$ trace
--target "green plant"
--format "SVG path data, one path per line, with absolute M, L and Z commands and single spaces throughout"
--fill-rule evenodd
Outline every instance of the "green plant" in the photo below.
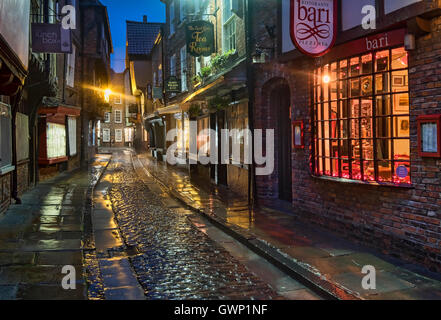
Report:
M 195 118 L 199 116 L 201 112 L 201 109 L 199 105 L 195 104 L 194 104 L 190 106 L 189 110 L 189 114 L 190 118 Z
M 202 82 L 202 77 L 199 75 L 194 75 L 192 78 L 192 82 L 194 86 L 195 84 L 195 86 Z
M 231 58 L 236 54 L 236 50 L 230 50 L 222 54 L 218 55 L 214 57 L 211 63 L 211 67 L 215 73 L 222 71 L 231 61 Z
M 229 101 L 227 98 L 219 97 L 221 96 L 216 96 L 208 102 L 208 105 L 211 110 L 216 110 L 214 111 L 222 110 L 226 109 L 229 105 Z
M 199 74 L 202 79 L 206 79 L 207 78 L 211 75 L 212 71 L 212 70 L 211 66 L 204 66 L 206 67 L 202 68 L 200 73 Z

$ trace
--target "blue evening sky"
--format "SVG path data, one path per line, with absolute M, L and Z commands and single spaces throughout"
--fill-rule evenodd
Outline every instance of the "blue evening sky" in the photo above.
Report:
M 126 20 L 137 21 L 142 21 L 143 15 L 147 15 L 149 22 L 165 22 L 165 5 L 159 0 L 101 0 L 102 4 L 108 7 L 108 10 L 112 35 L 112 39 L 114 47 L 114 53 L 112 56 L 112 67 L 116 72 L 120 72 L 124 71 L 125 65 L 125 53 L 126 31 Z

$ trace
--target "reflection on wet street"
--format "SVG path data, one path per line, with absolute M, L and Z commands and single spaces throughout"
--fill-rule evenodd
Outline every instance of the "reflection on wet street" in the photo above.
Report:
M 129 153 L 113 154 L 113 159 L 103 179 L 103 184 L 110 183 L 108 195 L 113 207 L 125 245 L 131 248 L 134 255 L 129 257 L 136 275 L 148 299 L 271 299 L 279 297 L 277 293 L 250 271 L 223 248 L 195 226 L 188 218 L 192 213 L 182 208 L 165 193 L 147 175 L 142 176 L 134 170 Z

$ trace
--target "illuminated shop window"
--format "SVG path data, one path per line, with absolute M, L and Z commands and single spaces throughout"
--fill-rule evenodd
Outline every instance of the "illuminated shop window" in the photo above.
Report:
M 66 157 L 66 128 L 64 125 L 49 123 L 47 125 L 47 158 L 50 159 Z
M 314 170 L 316 175 L 335 177 L 372 182 L 403 184 L 410 184 L 410 129 L 408 81 L 408 55 L 404 48 L 394 48 L 333 62 L 315 70 L 313 87 L 314 95 L 313 111 L 314 115 Z

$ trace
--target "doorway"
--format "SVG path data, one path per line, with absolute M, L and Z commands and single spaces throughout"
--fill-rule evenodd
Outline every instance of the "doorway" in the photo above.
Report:
M 276 114 L 276 126 L 277 124 L 276 132 L 278 144 L 278 159 L 277 163 L 278 173 L 278 177 L 279 199 L 282 200 L 292 202 L 292 146 L 291 142 L 292 136 L 291 129 L 290 100 L 290 91 L 288 85 L 281 85 L 273 90 L 271 94 L 271 108 Z

